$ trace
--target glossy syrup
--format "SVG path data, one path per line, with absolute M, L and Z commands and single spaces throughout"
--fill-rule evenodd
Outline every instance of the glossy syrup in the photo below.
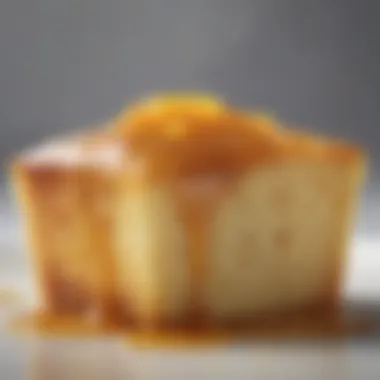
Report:
M 367 316 L 359 316 L 348 318 L 344 310 L 329 313 L 323 312 L 309 311 L 264 317 L 248 323 L 225 326 L 200 327 L 169 327 L 152 330 L 142 330 L 130 327 L 106 323 L 94 323 L 84 318 L 56 316 L 41 312 L 30 312 L 15 315 L 9 322 L 8 328 L 14 334 L 24 336 L 79 338 L 101 338 L 105 336 L 121 337 L 136 347 L 186 347 L 209 346 L 223 346 L 240 342 L 285 341 L 295 339 L 332 340 L 368 336 L 376 329 L 376 324 Z

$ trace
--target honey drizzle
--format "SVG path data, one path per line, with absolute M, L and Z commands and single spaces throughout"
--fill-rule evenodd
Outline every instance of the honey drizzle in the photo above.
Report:
M 212 222 L 222 200 L 223 200 L 234 181 L 218 176 L 219 177 L 196 178 L 186 181 L 182 185 L 172 187 L 173 198 L 175 202 L 186 233 L 188 252 L 188 262 L 190 273 L 190 283 L 189 318 L 191 324 L 202 324 L 206 322 L 207 318 L 207 306 L 204 301 L 205 280 L 208 273 L 207 262 L 209 247 L 211 240 L 211 230 Z
M 123 337 L 135 346 L 145 348 L 166 347 L 213 346 L 248 341 L 255 342 L 271 339 L 335 339 L 365 336 L 369 337 L 379 327 L 379 323 L 367 315 L 361 315 L 354 318 L 348 319 L 342 309 L 334 312 L 322 312 L 300 311 L 282 315 L 270 316 L 243 324 L 224 326 L 212 326 L 200 329 L 171 327 L 150 331 L 137 329 L 133 326 L 122 326 L 118 324 L 112 324 L 96 323 L 77 316 L 69 316 L 57 315 L 42 311 L 20 314 L 13 317 L 8 325 L 9 330 L 14 334 L 20 336 L 37 335 L 43 337 L 65 337 L 78 338 L 110 336 Z

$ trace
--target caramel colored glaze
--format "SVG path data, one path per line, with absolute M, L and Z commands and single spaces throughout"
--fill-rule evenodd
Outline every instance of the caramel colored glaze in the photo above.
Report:
M 330 339 L 356 337 L 369 334 L 376 328 L 375 324 L 364 317 L 348 319 L 342 310 L 333 312 L 317 311 L 313 308 L 309 310 L 259 317 L 253 322 L 232 324 L 221 326 L 215 325 L 205 328 L 173 328 L 173 326 L 153 331 L 140 330 L 129 327 L 123 328 L 117 324 L 101 324 L 78 317 L 50 314 L 42 311 L 22 314 L 14 317 L 8 326 L 9 330 L 14 334 L 23 336 L 31 334 L 37 334 L 41 336 L 70 337 L 74 338 L 89 337 L 100 337 L 105 335 L 122 336 L 136 347 L 148 348 L 153 347 L 179 347 L 227 345 L 234 342 L 255 341 L 273 339 Z
M 347 321 L 338 318 L 328 317 L 324 317 L 319 319 L 309 317 L 307 318 L 298 316 L 296 319 L 291 319 L 279 322 L 278 320 L 272 319 L 265 321 L 260 321 L 255 324 L 237 326 L 202 330 L 170 329 L 151 332 L 139 331 L 135 331 L 126 335 L 127 339 L 131 341 L 136 347 L 146 348 L 165 347 L 184 347 L 195 346 L 193 347 L 205 346 L 226 345 L 232 343 L 247 342 L 257 342 L 261 340 L 312 339 L 336 339 L 353 337 L 371 333 L 374 329 L 373 324 L 365 320 Z
M 207 322 L 207 306 L 203 301 L 203 291 L 205 288 L 204 282 L 207 271 L 206 264 L 208 245 L 209 228 L 220 203 L 227 194 L 235 182 L 233 178 L 199 178 L 174 184 L 171 187 L 173 199 L 176 205 L 179 216 L 186 230 L 190 273 L 190 308 L 188 317 L 190 325 L 201 325 Z
M 267 133 L 260 132 L 253 134 L 248 124 L 236 125 L 236 120 L 232 115 L 226 114 L 214 120 L 204 120 L 195 116 L 190 116 L 183 120 L 170 120 L 175 126 L 168 126 L 174 130 L 159 130 L 154 123 L 143 125 L 127 131 L 126 142 L 134 156 L 145 161 L 150 176 L 161 181 L 165 180 L 197 177 L 207 175 L 234 175 L 245 172 L 252 164 L 257 164 L 284 155 L 279 147 L 281 143 L 278 139 L 268 139 Z M 164 121 L 159 120 L 154 122 L 161 123 L 165 126 Z M 191 128 L 194 124 L 197 128 Z
M 330 163 L 345 163 L 360 160 L 362 153 L 359 149 L 342 143 L 329 141 L 292 130 L 283 128 L 276 120 L 259 114 L 254 114 L 226 106 L 216 100 L 203 98 L 167 99 L 163 98 L 148 101 L 129 110 L 117 119 L 114 126 L 114 132 L 128 147 L 134 156 L 144 160 L 150 170 L 152 176 L 161 179 L 201 176 L 209 174 L 234 175 L 241 173 L 252 166 L 273 161 L 275 162 L 297 158 L 326 161 Z

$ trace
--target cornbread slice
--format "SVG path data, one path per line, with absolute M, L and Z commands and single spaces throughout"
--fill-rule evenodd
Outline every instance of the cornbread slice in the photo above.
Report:
M 85 135 L 44 144 L 20 156 L 13 165 L 13 175 L 29 234 L 29 238 L 33 251 L 33 262 L 38 280 L 43 309 L 49 314 L 60 315 L 81 316 L 90 320 L 97 319 L 120 318 L 126 310 L 118 303 L 115 256 L 113 246 L 114 206 L 120 160 L 120 150 L 117 144 L 96 131 Z
M 13 166 L 14 179 L 23 208 L 33 249 L 36 272 L 41 285 L 44 309 L 57 316 L 68 314 L 99 320 L 130 321 L 144 328 L 201 323 L 216 325 L 251 321 L 264 315 L 333 307 L 338 303 L 343 282 L 347 250 L 365 167 L 364 155 L 359 149 L 346 144 L 303 134 L 284 127 L 271 118 L 231 107 L 214 98 L 186 95 L 151 99 L 124 111 L 102 131 L 42 146 L 21 156 Z
M 127 171 L 121 178 L 122 186 L 117 213 L 117 259 L 122 276 L 128 280 L 124 287 L 136 319 L 143 327 L 155 327 L 163 324 L 190 323 L 202 321 L 212 325 L 251 320 L 264 314 L 314 308 L 331 308 L 338 302 L 343 279 L 347 245 L 350 235 L 358 192 L 362 182 L 364 163 L 363 154 L 354 147 L 298 133 L 282 127 L 271 119 L 230 108 L 219 102 L 184 98 L 156 99 L 141 104 L 118 117 L 114 128 L 132 153 L 136 171 Z

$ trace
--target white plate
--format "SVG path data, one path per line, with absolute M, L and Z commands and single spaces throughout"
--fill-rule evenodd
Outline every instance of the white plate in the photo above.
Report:
M 103 379 L 107 380 L 152 379 L 209 379 L 260 379 L 307 379 L 346 380 L 357 379 L 364 380 L 369 379 L 380 380 L 380 342 L 376 338 L 364 341 L 356 340 L 320 343 L 276 344 L 252 343 L 246 346 L 182 349 L 152 349 L 148 350 L 136 349 L 120 338 L 94 339 L 46 339 L 36 338 L 22 339 L 13 337 L 4 330 L 0 336 L 0 379 L 41 380 L 88 380 Z M 365 302 L 373 308 L 374 313 L 380 305 L 380 241 L 359 239 L 355 244 L 349 263 L 346 296 L 352 303 Z M 20 268 L 3 266 L 0 275 L 1 283 L 20 287 L 27 290 L 31 288 L 27 275 Z

